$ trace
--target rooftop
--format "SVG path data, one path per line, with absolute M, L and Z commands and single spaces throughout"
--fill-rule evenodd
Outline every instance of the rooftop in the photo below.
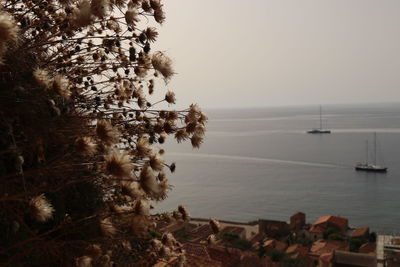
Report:
M 375 267 L 377 263 L 376 261 L 376 257 L 371 255 L 360 253 L 356 253 L 344 251 L 335 251 L 332 258 L 332 262 L 335 263 L 348 266 L 372 267 Z
M 367 235 L 368 235 L 369 231 L 369 227 L 359 227 L 361 228 L 357 228 L 351 232 L 350 237 L 356 238 L 359 237 L 363 237 Z
M 348 224 L 348 220 L 345 218 L 340 217 L 336 216 L 321 216 L 315 221 L 313 225 L 317 225 L 321 224 L 328 223 L 328 222 L 334 225 L 339 227 L 341 229 L 346 229 Z
M 193 242 L 198 242 L 202 240 L 206 240 L 209 235 L 213 234 L 213 232 L 211 228 L 208 224 L 204 224 L 194 229 L 189 232 L 190 238 Z
M 233 226 L 227 226 L 220 231 L 223 233 L 231 233 L 239 235 L 243 234 L 247 233 L 246 232 L 245 228 L 241 227 Z
M 182 245 L 184 246 L 182 247 L 186 252 L 189 255 L 193 255 L 207 259 L 211 259 L 209 255 L 205 246 L 203 245 L 191 242 L 188 242 Z
M 321 255 L 325 253 L 330 253 L 334 251 L 335 250 L 348 250 L 348 246 L 345 242 L 336 240 L 318 240 L 312 244 L 312 246 L 310 250 L 310 253 L 316 255 Z
M 309 232 L 314 233 L 324 233 L 324 232 L 326 229 L 320 225 L 314 225 L 310 228 Z

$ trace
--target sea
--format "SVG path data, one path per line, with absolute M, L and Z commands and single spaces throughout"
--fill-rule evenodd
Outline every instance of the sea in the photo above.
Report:
M 400 104 L 327 105 L 322 107 L 322 127 L 331 130 L 332 134 L 306 134 L 307 130 L 319 127 L 319 105 L 311 106 L 205 110 L 209 118 L 205 140 L 200 149 L 193 149 L 189 142 L 179 144 L 171 137 L 164 146 L 166 152 L 164 158 L 167 163 L 176 162 L 176 172 L 167 174 L 170 183 L 174 186 L 167 199 L 156 204 L 155 212 L 171 211 L 179 205 L 185 205 L 192 217 L 215 218 L 226 220 L 245 222 L 261 219 L 281 220 L 288 221 L 291 215 L 298 211 L 304 212 L 308 222 L 314 222 L 319 216 L 332 215 L 348 218 L 350 227 L 370 226 L 371 231 L 384 234 L 400 234 Z M 376 133 L 376 162 L 389 168 L 387 173 L 371 173 L 355 171 L 354 165 L 367 160 L 366 141 L 370 142 L 368 160 L 373 162 L 374 154 L 374 133 Z

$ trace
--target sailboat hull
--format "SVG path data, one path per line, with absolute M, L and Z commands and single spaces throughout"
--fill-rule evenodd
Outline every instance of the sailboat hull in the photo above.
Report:
M 314 129 L 312 130 L 307 131 L 307 133 L 312 134 L 330 134 L 331 132 L 330 130 Z
M 387 168 L 385 167 L 375 165 L 367 164 L 360 164 L 355 166 L 355 170 L 357 171 L 374 172 L 378 172 L 383 173 L 387 172 Z

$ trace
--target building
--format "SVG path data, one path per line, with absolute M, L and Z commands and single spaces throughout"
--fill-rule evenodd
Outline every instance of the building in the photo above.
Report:
M 369 227 L 360 227 L 355 229 L 351 232 L 350 237 L 353 238 L 368 239 L 369 237 Z
M 290 229 L 293 231 L 298 231 L 302 229 L 303 229 L 306 224 L 306 216 L 304 213 L 300 212 L 297 212 L 291 216 L 290 219 Z
M 400 265 L 400 237 L 398 236 L 384 235 L 379 235 L 377 239 L 376 252 L 377 262 L 377 266 L 380 267 L 399 267 Z
M 345 218 L 340 217 L 336 216 L 321 216 L 314 222 L 311 228 L 320 227 L 318 228 L 325 229 L 332 228 L 339 231 L 339 232 L 344 233 L 348 230 L 348 220 Z
M 312 241 L 315 241 L 323 239 L 324 235 L 324 233 L 326 230 L 326 228 L 324 226 L 320 225 L 313 225 L 308 232 L 308 239 Z
M 349 246 L 344 241 L 332 240 L 319 240 L 315 242 L 312 245 L 308 254 L 313 260 L 315 265 L 316 265 L 320 262 L 320 258 L 323 254 L 332 253 L 337 250 L 347 251 L 349 250 Z
M 331 264 L 332 267 L 376 267 L 377 265 L 377 261 L 375 256 L 367 254 L 361 253 L 357 253 L 345 251 L 333 251 L 332 255 Z
M 226 226 L 221 230 L 221 234 L 228 233 L 234 234 L 238 236 L 238 237 L 242 239 L 246 239 L 246 231 L 244 227 L 232 226 Z
M 281 221 L 269 220 L 260 219 L 259 222 L 259 233 L 263 233 L 269 237 L 275 238 L 288 236 L 290 233 L 289 224 L 286 222 Z
M 206 242 L 209 235 L 213 234 L 213 232 L 211 228 L 208 224 L 204 224 L 192 230 L 188 233 L 189 235 L 189 239 L 190 241 L 195 243 Z
M 209 253 L 211 259 L 215 261 L 221 262 L 223 267 L 233 266 L 241 261 L 241 256 L 242 254 L 240 250 L 233 248 L 224 247 L 220 246 L 209 246 L 207 247 L 208 255 Z
M 368 242 L 370 243 L 366 243 L 362 245 L 361 245 L 358 252 L 360 253 L 371 254 L 376 254 L 376 243 Z

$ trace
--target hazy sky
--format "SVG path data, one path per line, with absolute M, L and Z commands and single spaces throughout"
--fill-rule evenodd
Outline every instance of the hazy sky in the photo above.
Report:
M 176 92 L 178 103 L 182 106 L 195 102 L 204 107 L 236 107 L 369 102 L 400 102 L 400 0 L 209 0 L 164 0 L 167 19 L 159 31 L 160 35 L 157 44 L 157 49 L 165 51 L 173 60 L 177 74 L 168 85 Z

